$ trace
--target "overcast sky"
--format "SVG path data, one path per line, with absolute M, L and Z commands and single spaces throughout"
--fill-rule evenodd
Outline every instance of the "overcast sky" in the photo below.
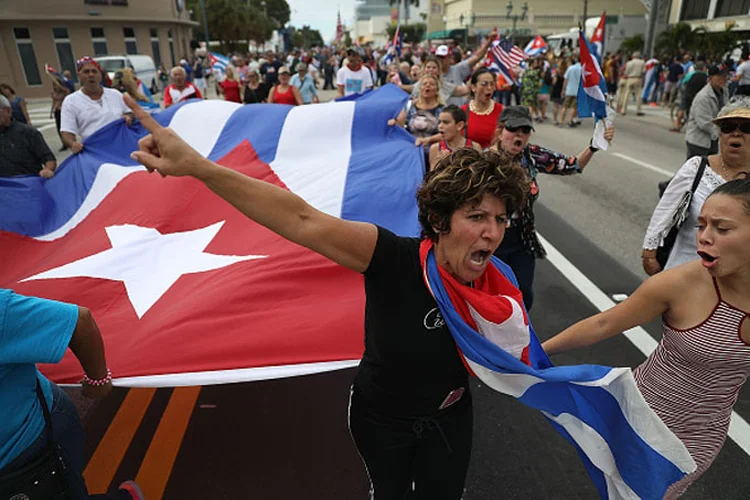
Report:
M 340 9 L 342 22 L 345 25 L 351 26 L 353 21 L 354 15 L 355 0 L 287 0 L 291 10 L 291 17 L 290 24 L 300 29 L 303 25 L 308 25 L 313 29 L 318 29 L 326 43 L 330 41 L 334 38 L 335 34 L 337 14 L 337 10 Z

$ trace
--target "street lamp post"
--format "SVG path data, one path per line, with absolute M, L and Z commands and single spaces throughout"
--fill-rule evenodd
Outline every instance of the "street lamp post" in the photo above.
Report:
M 519 20 L 525 20 L 527 15 L 528 7 L 527 2 L 524 2 L 521 8 L 521 14 L 512 14 L 513 8 L 513 4 L 511 0 L 510 0 L 506 6 L 506 19 L 512 19 L 513 22 L 511 36 L 510 38 L 512 43 L 516 32 L 516 25 Z
M 459 21 L 460 25 L 464 28 L 464 44 L 468 44 L 468 35 L 470 26 L 474 26 L 476 20 L 476 16 L 473 12 L 470 16 L 465 16 L 462 13 L 459 17 Z M 466 21 L 466 23 L 463 22 Z

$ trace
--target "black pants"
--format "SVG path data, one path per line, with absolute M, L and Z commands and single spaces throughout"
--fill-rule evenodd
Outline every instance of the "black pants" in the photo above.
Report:
M 711 148 L 705 148 L 686 142 L 687 152 L 687 160 L 695 156 L 706 156 L 718 153 L 718 141 L 712 141 Z
M 467 392 L 459 402 L 445 410 L 443 415 L 436 418 L 393 418 L 380 415 L 370 409 L 366 401 L 353 389 L 350 397 L 349 426 L 352 437 L 365 464 L 371 483 L 373 500 L 461 500 L 471 452 L 473 425 L 471 395 Z
M 534 298 L 533 291 L 533 283 L 536 258 L 526 250 L 522 243 L 520 227 L 512 227 L 507 229 L 505 235 L 501 244 L 496 251 L 494 255 L 500 259 L 512 269 L 518 281 L 519 288 L 523 295 L 524 305 L 529 312 L 532 307 Z
M 735 95 L 743 95 L 750 96 L 750 85 L 739 85 L 736 90 Z
M 54 111 L 54 116 L 56 127 L 57 132 L 62 142 L 62 138 L 60 130 L 61 128 L 61 109 L 58 109 Z M 65 144 L 63 141 L 63 145 Z
M 334 77 L 334 73 L 331 69 L 330 71 L 326 70 L 325 72 L 324 70 L 324 85 L 323 90 L 332 89 L 336 90 L 336 87 L 333 82 Z

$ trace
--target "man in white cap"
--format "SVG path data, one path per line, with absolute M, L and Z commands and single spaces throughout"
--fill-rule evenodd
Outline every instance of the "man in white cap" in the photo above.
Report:
M 478 49 L 468 58 L 456 64 L 452 64 L 452 59 L 450 51 L 447 45 L 441 45 L 436 48 L 435 55 L 440 62 L 441 70 L 441 95 L 447 95 L 451 96 L 446 103 L 461 106 L 468 101 L 466 97 L 454 95 L 454 90 L 461 85 L 471 76 L 474 66 L 484 58 L 492 43 L 497 37 L 497 29 L 494 29 Z M 415 84 L 412 95 L 418 95 L 419 85 Z
M 55 157 L 39 131 L 33 127 L 13 120 L 11 104 L 6 97 L 0 95 L 0 177 L 8 177 L 32 174 L 51 179 L 57 166 Z

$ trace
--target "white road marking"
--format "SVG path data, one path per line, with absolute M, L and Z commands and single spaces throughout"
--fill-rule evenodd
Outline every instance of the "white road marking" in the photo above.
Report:
M 606 310 L 616 305 L 611 299 L 565 257 L 546 239 L 539 235 L 540 240 L 547 251 L 547 258 L 568 280 L 576 288 L 600 311 Z M 750 424 L 733 411 L 731 416 L 731 420 L 728 435 L 746 454 L 750 456 Z M 657 346 L 656 340 L 639 325 L 623 333 L 645 356 L 649 356 Z
M 642 167 L 655 172 L 661 174 L 670 178 L 674 175 L 674 172 L 669 171 L 642 161 L 620 153 L 611 153 L 612 155 L 635 164 Z

